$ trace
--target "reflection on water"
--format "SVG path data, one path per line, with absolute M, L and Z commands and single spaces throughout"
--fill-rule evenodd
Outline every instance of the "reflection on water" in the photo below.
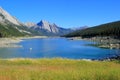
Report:
M 0 58 L 41 58 L 45 57 L 49 58 L 58 57 L 74 59 L 98 59 L 107 57 L 120 54 L 120 50 L 118 50 L 112 49 L 114 50 L 108 49 L 103 49 L 95 47 L 90 46 L 86 46 L 86 44 L 91 44 L 92 42 L 85 41 L 81 40 L 81 41 L 76 40 L 72 41 L 74 40 L 68 40 L 64 38 L 49 38 L 45 39 L 33 39 L 23 40 L 25 41 L 18 43 L 24 47 L 20 48 L 0 48 Z

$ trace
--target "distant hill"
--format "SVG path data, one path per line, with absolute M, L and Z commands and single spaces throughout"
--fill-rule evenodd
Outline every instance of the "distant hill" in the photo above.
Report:
M 50 36 L 58 36 L 67 34 L 73 31 L 72 29 L 68 29 L 62 28 L 56 25 L 57 24 L 52 24 L 47 21 L 43 20 L 40 21 L 40 22 L 36 24 L 32 23 L 26 23 L 26 27 L 27 26 L 31 29 L 42 33 L 43 35 Z
M 67 37 L 79 37 L 77 36 L 86 37 L 90 38 L 88 37 L 102 36 L 110 36 L 119 38 L 120 36 L 120 21 L 115 21 L 117 22 L 112 22 L 100 25 L 92 27 L 82 30 L 78 30 L 74 32 L 70 33 L 64 36 Z
M 28 28 L 14 17 L 12 16 L 6 11 L 0 7 L 0 37 L 4 37 L 19 36 L 34 35 L 40 35 L 40 32 L 37 32 L 32 30 Z
M 78 30 L 83 30 L 89 28 L 88 26 L 83 26 L 79 27 L 76 27 L 70 28 L 75 31 Z

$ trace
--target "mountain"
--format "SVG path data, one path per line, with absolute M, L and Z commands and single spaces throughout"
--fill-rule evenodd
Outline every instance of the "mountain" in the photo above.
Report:
M 75 37 L 79 36 L 83 37 L 87 38 L 85 37 L 90 37 L 103 36 L 109 36 L 117 38 L 120 38 L 120 21 L 114 21 L 116 22 L 112 22 L 100 25 L 88 28 L 83 30 L 79 30 L 63 36 L 68 37 Z
M 40 21 L 38 24 L 37 22 L 37 26 L 41 29 L 46 30 L 49 32 L 54 33 L 58 33 L 59 31 L 59 29 L 57 25 L 55 24 L 51 24 L 48 22 L 44 20 Z
M 56 25 L 57 24 L 52 24 L 44 20 L 42 20 L 38 23 L 33 25 L 32 23 L 27 24 L 29 28 L 30 28 L 36 31 L 43 33 L 44 35 L 51 36 L 58 36 L 62 35 L 67 34 L 73 31 L 74 30 L 62 28 Z M 30 25 L 32 26 L 29 26 Z
M 0 37 L 4 37 L 19 36 L 34 35 L 41 33 L 39 31 L 39 33 L 32 30 L 28 28 L 14 17 L 12 16 L 6 11 L 2 8 L 0 6 Z
M 36 25 L 35 23 L 31 22 L 26 22 L 25 25 L 26 26 L 29 28 L 30 28 Z
M 12 16 L 6 11 L 0 7 L 0 23 L 5 23 L 9 21 L 10 23 L 20 26 L 21 24 L 16 18 Z
M 75 31 L 78 30 L 83 30 L 89 28 L 88 26 L 83 26 L 79 27 L 76 27 L 70 28 Z

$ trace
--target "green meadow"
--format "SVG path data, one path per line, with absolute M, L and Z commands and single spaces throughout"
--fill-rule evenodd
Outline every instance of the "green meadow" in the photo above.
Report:
M 120 62 L 118 61 L 91 61 L 77 60 L 63 59 L 58 58 L 54 59 L 11 59 L 5 60 L 1 59 L 0 62 L 0 80 L 120 80 Z

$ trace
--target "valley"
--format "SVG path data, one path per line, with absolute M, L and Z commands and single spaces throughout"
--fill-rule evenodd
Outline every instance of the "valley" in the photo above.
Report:
M 120 13 L 119 8 L 120 10 L 119 0 L 109 0 L 111 1 L 103 0 L 98 0 L 100 1 L 94 0 L 54 0 L 20 0 L 16 1 L 12 0 L 1 0 L 0 3 L 0 61 L 0 80 L 120 80 Z

